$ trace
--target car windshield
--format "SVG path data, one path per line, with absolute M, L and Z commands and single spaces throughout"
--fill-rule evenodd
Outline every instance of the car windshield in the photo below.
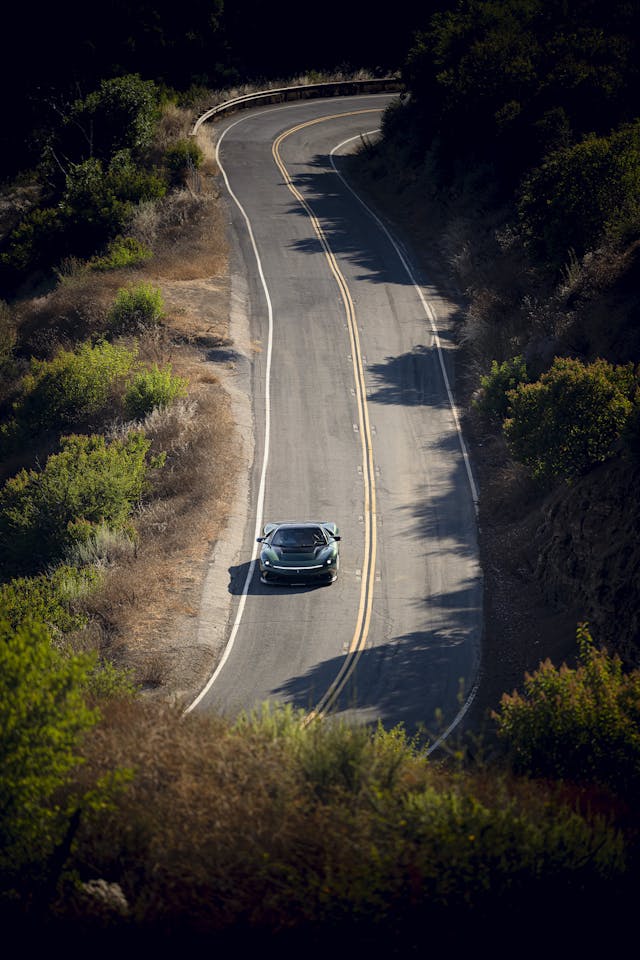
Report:
M 291 547 L 312 547 L 325 544 L 327 539 L 320 527 L 298 528 L 291 527 L 287 528 L 281 528 L 276 531 L 273 536 L 272 541 L 272 546 Z

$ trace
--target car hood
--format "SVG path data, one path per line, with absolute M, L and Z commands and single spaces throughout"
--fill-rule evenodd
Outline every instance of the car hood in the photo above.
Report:
M 271 547 L 270 549 L 277 559 L 284 562 L 295 564 L 312 562 L 325 555 L 330 551 L 329 545 L 304 548 L 296 547 Z

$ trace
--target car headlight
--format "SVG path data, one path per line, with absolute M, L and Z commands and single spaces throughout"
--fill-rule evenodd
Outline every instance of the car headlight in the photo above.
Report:
M 325 561 L 325 565 L 331 565 L 333 562 L 334 557 L 330 557 Z
M 264 558 L 263 559 L 262 563 L 263 561 L 264 566 L 268 566 L 270 565 L 270 561 L 268 559 Z

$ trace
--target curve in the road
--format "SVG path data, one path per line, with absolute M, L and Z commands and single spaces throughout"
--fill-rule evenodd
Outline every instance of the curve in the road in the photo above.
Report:
M 337 284 L 344 304 L 352 352 L 352 357 L 362 450 L 364 487 L 365 551 L 361 592 L 356 625 L 347 655 L 338 674 L 316 706 L 308 715 L 309 721 L 318 717 L 331 709 L 356 667 L 359 654 L 365 647 L 370 624 L 375 574 L 376 539 L 375 477 L 372 439 L 367 406 L 363 364 L 355 313 L 355 307 L 346 282 L 319 221 L 306 201 L 295 186 L 279 152 L 279 147 L 285 139 L 305 127 L 334 119 L 342 114 L 322 117 L 296 125 L 281 134 L 272 145 L 272 154 L 286 185 L 308 215 Z M 254 541 L 262 529 L 265 487 L 269 453 L 270 419 L 270 380 L 273 334 L 273 312 L 272 303 L 250 219 L 232 188 L 220 157 L 220 147 L 226 132 L 242 120 L 238 120 L 223 132 L 216 145 L 216 160 L 230 195 L 240 211 L 245 222 L 267 304 L 268 320 L 267 353 L 265 383 L 265 439 L 256 512 Z M 231 635 L 219 664 L 206 685 L 185 712 L 191 712 L 210 690 L 231 652 L 242 618 L 250 584 L 254 574 L 256 558 L 255 550 L 244 583 Z M 350 112 L 346 115 L 355 115 L 378 112 L 375 108 Z
M 272 146 L 273 157 L 287 187 L 308 216 L 338 287 L 345 310 L 350 341 L 362 450 L 365 508 L 365 553 L 357 620 L 348 652 L 337 675 L 308 716 L 309 720 L 328 712 L 335 703 L 355 669 L 366 644 L 372 612 L 376 546 L 376 496 L 372 438 L 367 405 L 364 367 L 353 300 L 346 281 L 321 225 L 312 208 L 296 187 L 280 155 L 280 146 L 291 135 L 307 127 L 340 117 L 379 112 L 375 109 L 361 109 L 317 117 L 287 129 L 276 138 Z M 232 188 L 220 158 L 220 148 L 226 133 L 247 118 L 240 118 L 225 129 L 217 141 L 216 158 L 228 192 L 244 220 L 268 309 L 267 350 L 265 372 L 265 421 L 264 450 L 255 514 L 255 537 L 262 529 L 269 447 L 270 421 L 270 385 L 273 332 L 273 312 L 272 303 L 251 221 Z M 385 225 L 355 192 L 338 171 L 333 158 L 335 153 L 357 137 L 352 137 L 335 146 L 331 153 L 331 162 L 335 173 L 386 235 L 418 295 L 430 324 L 447 395 L 459 441 L 476 512 L 478 497 L 442 352 L 435 318 L 404 253 Z M 257 553 L 254 540 L 254 548 L 230 636 L 219 664 L 203 690 L 185 712 L 193 710 L 211 688 L 229 656 L 242 618 L 255 567 Z M 430 749 L 435 749 L 456 727 L 474 699 L 477 682 L 457 715 Z

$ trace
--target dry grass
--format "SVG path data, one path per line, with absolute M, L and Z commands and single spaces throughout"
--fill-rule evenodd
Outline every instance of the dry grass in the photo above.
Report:
M 86 602 L 92 625 L 76 643 L 97 649 L 132 671 L 140 684 L 167 697 L 176 687 L 197 689 L 210 666 L 189 655 L 188 647 L 197 625 L 203 581 L 211 551 L 226 523 L 237 471 L 235 427 L 224 382 L 228 367 L 211 352 L 229 343 L 229 318 L 226 237 L 213 176 L 214 166 L 209 156 L 202 171 L 198 194 L 187 186 L 156 204 L 143 204 L 130 231 L 152 249 L 154 258 L 137 267 L 98 273 L 72 260 L 64 265 L 56 288 L 23 298 L 18 312 L 18 345 L 23 356 L 51 357 L 58 349 L 106 334 L 108 313 L 119 288 L 146 281 L 161 290 L 166 314 L 158 327 L 142 336 L 138 343 L 140 359 L 148 363 L 171 364 L 173 373 L 189 380 L 189 398 L 166 411 L 153 414 L 144 423 L 156 451 L 167 451 L 166 467 L 157 472 L 154 494 L 136 518 L 138 537 L 135 549 L 106 549 L 98 559 L 105 572 L 103 586 Z M 186 111 L 169 107 L 164 116 L 157 146 L 159 150 L 176 138 L 187 135 L 191 121 Z M 45 447 L 28 454 L 47 457 Z M 124 428 L 116 422 L 110 427 L 112 433 Z
M 166 465 L 157 473 L 153 499 L 142 508 L 137 518 L 139 545 L 135 555 L 114 566 L 100 591 L 91 598 L 88 611 L 102 624 L 102 647 L 122 665 L 134 669 L 137 680 L 145 687 L 160 690 L 163 695 L 199 683 L 203 665 L 188 656 L 188 648 L 196 636 L 201 593 L 209 555 L 230 511 L 237 469 L 235 431 L 224 386 L 197 349 L 172 343 L 170 351 L 157 350 L 158 362 L 171 361 L 174 372 L 189 379 L 189 397 L 165 411 L 156 411 L 143 423 L 154 451 L 167 451 Z

